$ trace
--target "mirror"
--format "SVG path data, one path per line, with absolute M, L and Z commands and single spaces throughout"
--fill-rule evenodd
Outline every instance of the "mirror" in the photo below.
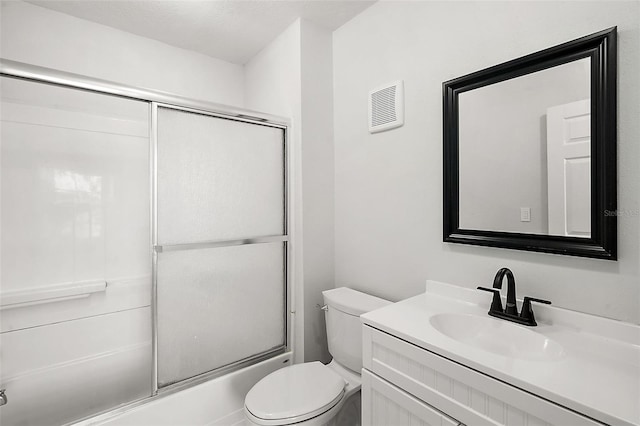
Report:
M 616 166 L 615 157 L 616 135 L 616 29 L 612 28 L 444 83 L 444 241 L 608 259 L 616 260 Z
M 458 97 L 459 133 L 459 222 L 461 228 L 497 231 L 590 237 L 590 58 L 585 58 L 462 93 Z M 566 191 L 560 190 L 566 182 Z

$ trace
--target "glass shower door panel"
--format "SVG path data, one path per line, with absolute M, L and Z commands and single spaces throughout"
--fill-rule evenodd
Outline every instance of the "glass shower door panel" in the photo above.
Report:
M 261 236 L 282 235 L 284 231 L 284 171 L 283 129 L 253 124 L 167 108 L 158 107 L 157 175 L 158 179 L 157 209 L 158 245 L 177 244 Z
M 285 185 L 284 130 L 260 124 L 244 122 L 167 107 L 157 107 L 157 207 L 156 264 L 158 388 L 226 366 L 234 365 L 285 345 L 285 308 L 286 304 L 285 241 L 281 240 L 258 243 L 250 239 L 258 237 L 283 237 L 285 230 Z
M 148 103 L 11 78 L 1 77 L 0 210 L 0 341 L 0 388 L 6 388 L 8 403 L 0 408 L 0 423 L 10 425 L 64 424 L 151 395 L 152 361 L 150 297 L 151 293 L 149 115 Z
M 284 270 L 284 243 L 279 242 L 159 253 L 157 263 L 158 285 L 158 382 L 161 387 L 285 345 L 285 325 L 284 321 L 285 303 Z

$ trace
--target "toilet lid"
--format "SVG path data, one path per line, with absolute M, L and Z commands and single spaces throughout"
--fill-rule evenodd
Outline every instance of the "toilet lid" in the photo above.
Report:
M 246 409 L 254 416 L 260 419 L 267 420 L 291 419 L 297 422 L 314 417 L 326 411 L 336 404 L 342 396 L 346 382 L 341 376 L 320 362 L 313 362 L 289 366 L 273 372 L 261 380 L 250 390 L 245 399 Z

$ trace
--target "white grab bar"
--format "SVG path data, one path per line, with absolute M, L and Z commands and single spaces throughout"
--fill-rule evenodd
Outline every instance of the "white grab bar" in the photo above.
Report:
M 93 293 L 102 292 L 106 291 L 107 283 L 105 280 L 90 280 L 92 281 L 71 282 L 54 285 L 28 288 L 23 290 L 17 290 L 5 291 L 0 293 L 0 310 L 61 301 L 83 297 L 86 297 Z

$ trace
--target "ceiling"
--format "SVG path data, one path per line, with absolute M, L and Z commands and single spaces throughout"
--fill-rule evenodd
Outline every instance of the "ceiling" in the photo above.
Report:
M 29 3 L 156 40 L 178 47 L 198 52 L 233 63 L 244 64 L 300 16 L 333 31 L 375 2 L 360 0 L 300 0 L 294 1 L 278 0 L 65 0 L 27 0 Z

